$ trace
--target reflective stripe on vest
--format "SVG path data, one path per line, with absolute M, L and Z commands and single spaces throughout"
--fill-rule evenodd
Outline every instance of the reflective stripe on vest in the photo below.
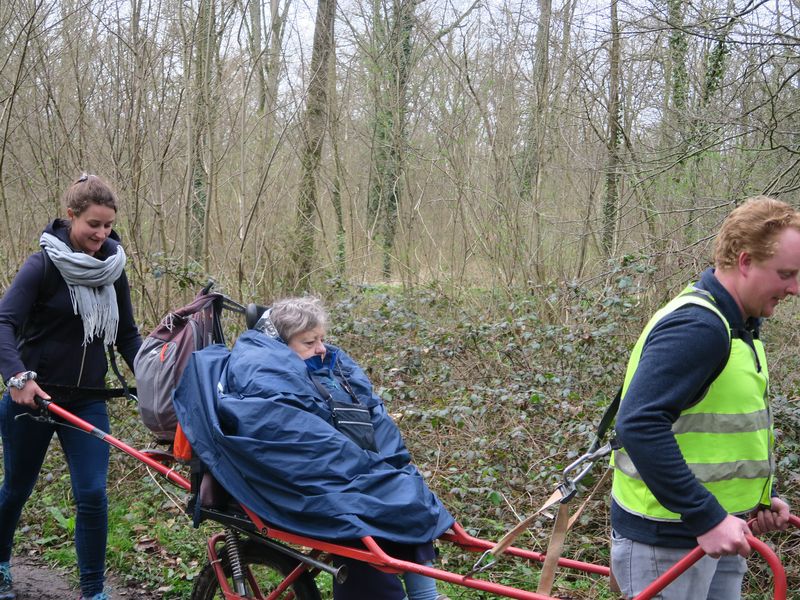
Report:
M 746 512 L 761 504 L 769 505 L 774 470 L 772 416 L 767 402 L 768 376 L 763 346 L 759 340 L 754 340 L 755 350 L 745 341 L 734 336 L 731 340 L 731 351 L 726 365 L 699 401 L 682 412 L 672 429 L 679 447 L 688 466 L 700 483 L 709 490 L 729 513 L 737 514 Z M 680 516 L 661 505 L 644 483 L 628 455 L 622 449 L 613 453 L 614 479 L 611 492 L 618 504 L 627 511 L 655 520 L 678 521 Z M 657 312 L 650 320 L 637 341 L 629 361 L 622 393 L 622 402 L 638 366 L 645 340 L 654 326 L 664 317 L 680 307 L 690 304 L 702 305 L 718 316 L 730 332 L 730 326 L 707 292 L 689 286 L 678 296 Z

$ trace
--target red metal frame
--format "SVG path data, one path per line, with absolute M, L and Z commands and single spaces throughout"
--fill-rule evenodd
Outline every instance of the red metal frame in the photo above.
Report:
M 552 597 L 448 571 L 394 558 L 386 554 L 372 537 L 362 538 L 363 549 L 326 542 L 283 531 L 270 526 L 243 504 L 243 509 L 262 536 L 309 548 L 315 551 L 360 560 L 390 573 L 414 572 L 454 584 L 484 591 L 503 597 L 524 600 L 557 600 Z M 130 455 L 151 467 L 178 486 L 190 491 L 190 482 L 151 454 L 139 451 L 49 401 L 40 400 L 40 404 L 59 417 Z M 696 547 L 642 591 L 634 600 L 650 600 L 704 555 L 702 548 Z M 752 536 L 746 536 L 750 546 L 766 560 L 774 575 L 774 600 L 786 600 L 787 584 L 785 571 L 777 555 L 763 542 Z M 482 552 L 494 547 L 495 543 L 469 535 L 457 522 L 442 538 L 470 552 Z M 246 600 L 231 590 L 221 566 L 216 547 L 225 538 L 221 533 L 208 540 L 208 555 L 226 600 Z M 276 600 L 308 567 L 301 564 L 269 596 L 263 597 L 249 569 L 247 575 L 257 600 Z M 565 568 L 608 577 L 611 570 L 607 567 L 560 557 L 558 565 Z M 544 554 L 511 546 L 506 550 L 506 554 L 536 562 L 544 562 Z M 800 529 L 800 518 L 791 514 L 790 524 Z
M 294 600 L 294 593 L 288 588 L 308 569 L 301 564 L 286 576 L 281 582 L 269 595 L 265 596 L 248 565 L 243 565 L 248 582 L 256 600 L 277 600 L 282 597 L 286 600 Z M 225 534 L 219 533 L 208 539 L 208 555 L 210 563 L 213 567 L 221 590 L 226 600 L 234 600 L 242 598 L 231 589 L 226 576 L 223 570 L 217 549 L 217 545 L 225 541 Z M 286 597 L 282 596 L 286 591 Z
M 86 432 L 119 449 L 160 472 L 165 478 L 188 491 L 192 488 L 190 482 L 172 469 L 148 455 L 135 449 L 114 437 L 110 434 L 97 428 L 90 423 L 80 418 L 52 402 L 37 397 L 39 405 L 46 408 L 52 413 Z

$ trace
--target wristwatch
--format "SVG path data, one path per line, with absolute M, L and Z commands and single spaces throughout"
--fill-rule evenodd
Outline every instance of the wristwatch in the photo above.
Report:
M 19 376 L 15 376 L 8 379 L 6 386 L 10 388 L 13 387 L 17 389 L 23 389 L 28 381 L 37 379 L 37 373 L 33 371 L 23 371 Z

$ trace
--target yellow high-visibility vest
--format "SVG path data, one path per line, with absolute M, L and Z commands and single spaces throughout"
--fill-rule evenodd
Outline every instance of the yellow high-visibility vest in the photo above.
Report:
M 696 304 L 709 309 L 722 320 L 731 336 L 730 355 L 725 366 L 699 401 L 682 412 L 672 428 L 679 447 L 688 466 L 700 483 L 713 494 L 727 512 L 733 514 L 745 513 L 761 505 L 769 506 L 774 472 L 772 417 L 768 401 L 768 375 L 766 359 L 762 343 L 756 339 L 752 348 L 747 342 L 732 334 L 729 324 L 708 292 L 689 286 L 679 295 L 655 313 L 642 332 L 631 354 L 622 391 L 623 404 L 627 389 L 638 367 L 643 347 L 649 333 L 660 320 L 681 306 Z M 661 505 L 642 480 L 635 466 L 623 448 L 612 453 L 613 479 L 612 494 L 617 503 L 627 511 L 653 520 L 680 521 L 680 516 Z

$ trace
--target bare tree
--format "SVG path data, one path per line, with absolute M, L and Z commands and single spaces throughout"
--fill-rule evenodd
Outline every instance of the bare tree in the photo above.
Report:
M 319 0 L 317 10 L 311 62 L 311 70 L 306 99 L 306 107 L 303 128 L 303 145 L 301 151 L 301 180 L 299 198 L 296 216 L 294 248 L 292 254 L 292 270 L 290 279 L 296 289 L 308 277 L 314 263 L 315 249 L 315 216 L 318 210 L 317 181 L 324 138 L 328 125 L 328 97 L 330 65 L 334 52 L 334 18 L 336 7 L 336 0 Z
M 541 201 L 543 178 L 543 171 L 545 164 L 545 143 L 548 126 L 551 70 L 550 65 L 550 37 L 552 21 L 552 0 L 538 0 L 539 16 L 536 32 L 533 70 L 533 95 L 530 112 L 530 121 L 524 147 L 520 192 L 524 200 L 529 201 L 531 217 L 529 242 L 523 251 L 529 255 L 529 263 L 533 264 L 532 273 L 528 273 L 526 279 L 531 279 L 534 274 L 540 281 L 543 275 L 539 253 L 542 244 L 541 211 Z
M 11 86 L 0 95 L 0 126 L 2 130 L 2 139 L 0 139 L 0 202 L 3 212 L 4 229 L 8 240 L 17 239 L 18 233 L 11 228 L 14 221 L 11 217 L 6 185 L 6 155 L 9 144 L 12 140 L 10 135 L 15 107 L 22 84 L 27 72 L 27 58 L 38 21 L 42 18 L 39 11 L 42 7 L 42 3 L 34 3 L 29 11 L 16 11 L 15 3 L 6 2 L 0 12 L 0 27 L 5 31 L 10 31 L 13 35 L 0 37 L 0 45 L 3 49 L 5 58 L 0 65 L 0 73 L 3 79 L 11 82 Z M 11 244 L 2 254 L 4 265 L 3 273 L 7 273 L 18 261 L 19 245 Z M 15 63 L 12 57 L 18 57 Z
M 390 10 L 377 0 L 372 3 L 373 45 L 369 54 L 373 103 L 373 126 L 368 203 L 368 218 L 371 224 L 371 231 L 379 230 L 382 250 L 382 272 L 384 279 L 390 279 L 392 271 L 392 260 L 399 209 L 403 197 L 402 181 L 405 156 L 407 145 L 407 112 L 409 79 L 412 67 L 412 38 L 415 14 L 416 0 L 393 0 Z
M 610 256 L 614 250 L 619 207 L 620 161 L 621 114 L 620 101 L 620 56 L 621 52 L 619 22 L 617 8 L 618 0 L 611 0 L 610 7 L 611 38 L 610 53 L 610 61 L 607 142 L 608 154 L 606 176 L 606 194 L 603 207 L 603 229 L 602 242 L 604 251 Z
M 47 219 L 58 212 L 60 190 L 84 168 L 110 178 L 123 200 L 118 224 L 131 255 L 132 279 L 149 315 L 156 315 L 210 273 L 226 281 L 242 296 L 268 297 L 283 287 L 315 284 L 307 276 L 335 269 L 344 279 L 392 278 L 408 283 L 442 280 L 510 287 L 597 274 L 609 254 L 651 256 L 661 272 L 681 274 L 705 248 L 705 238 L 732 201 L 761 189 L 793 199 L 800 184 L 797 136 L 797 7 L 793 4 L 722 0 L 606 3 L 602 8 L 573 0 L 474 2 L 461 8 L 442 2 L 355 0 L 335 9 L 344 26 L 336 30 L 339 81 L 333 71 L 333 40 L 330 2 L 323 2 L 318 21 L 330 57 L 325 64 L 319 38 L 309 41 L 290 0 L 217 0 L 141 2 L 0 2 L 0 197 L 4 218 L 0 255 L 3 282 L 8 280 Z M 295 267 L 293 256 L 312 261 Z

